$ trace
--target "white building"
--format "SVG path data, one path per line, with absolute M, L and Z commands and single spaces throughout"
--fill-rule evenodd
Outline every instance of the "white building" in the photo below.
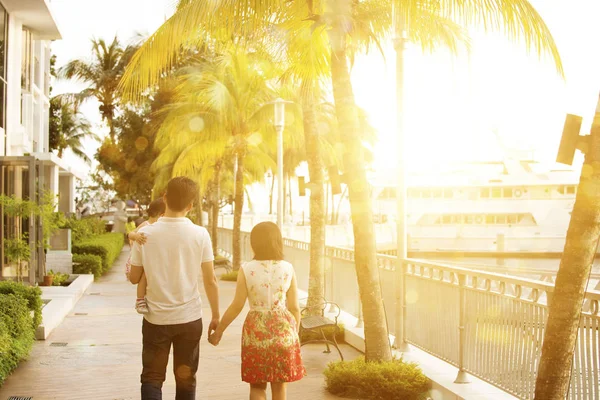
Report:
M 74 197 L 75 187 L 75 175 L 65 162 L 49 151 L 49 107 L 51 41 L 61 39 L 60 33 L 51 11 L 49 0 L 0 0 L 0 190 L 2 194 L 38 201 L 45 191 L 60 195 L 58 210 L 67 213 L 75 211 Z M 43 268 L 44 250 L 40 240 L 42 236 L 41 223 L 34 218 L 12 218 L 3 214 L 0 229 L 2 267 L 0 271 L 0 279 L 14 279 L 17 273 L 15 265 L 8 262 L 5 252 L 5 238 L 27 234 L 32 255 L 24 274 L 32 284 L 43 279 Z M 47 255 L 47 270 L 54 269 L 69 272 L 71 268 L 70 232 L 65 230 L 54 236 L 50 241 L 51 247 Z

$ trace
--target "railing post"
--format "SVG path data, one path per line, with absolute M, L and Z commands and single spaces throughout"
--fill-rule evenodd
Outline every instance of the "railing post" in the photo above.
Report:
M 396 298 L 396 313 L 394 335 L 395 337 L 393 347 L 402 352 L 408 352 L 410 348 L 406 340 L 406 320 L 407 312 L 405 300 L 406 286 L 404 260 L 401 256 L 397 256 L 397 262 L 395 271 L 396 279 L 396 286 L 395 290 Z
M 459 274 L 459 354 L 458 365 L 459 371 L 454 383 L 460 384 L 471 383 L 468 374 L 464 368 L 464 363 L 466 352 L 466 348 L 465 344 L 466 340 L 466 280 L 467 278 L 465 274 Z

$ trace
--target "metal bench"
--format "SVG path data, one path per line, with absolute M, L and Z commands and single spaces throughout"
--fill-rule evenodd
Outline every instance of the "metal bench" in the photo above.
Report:
M 231 272 L 232 268 L 230 261 L 226 258 L 222 258 L 220 257 L 215 259 L 214 264 L 214 269 L 220 268 L 224 268 L 225 269 L 227 273 Z
M 322 298 L 318 305 L 311 306 L 307 306 L 301 310 L 300 335 L 305 331 L 312 332 L 320 334 L 322 338 L 310 340 L 302 343 L 301 346 L 313 343 L 325 343 L 326 347 L 325 353 L 331 353 L 330 345 L 334 346 L 338 352 L 343 362 L 344 358 L 337 342 L 336 336 L 341 332 L 338 321 L 341 311 L 337 304 L 329 302 Z M 324 330 L 327 328 L 334 328 L 331 340 L 326 337 Z M 331 312 L 327 312 L 328 308 Z

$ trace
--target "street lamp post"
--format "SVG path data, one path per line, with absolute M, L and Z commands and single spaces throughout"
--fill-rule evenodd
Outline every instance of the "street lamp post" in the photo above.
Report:
M 403 352 L 410 350 L 405 336 L 405 318 L 406 314 L 405 295 L 405 278 L 403 261 L 407 256 L 406 192 L 405 144 L 404 140 L 405 132 L 404 87 L 404 65 L 404 56 L 408 40 L 406 22 L 398 3 L 394 1 L 394 6 L 392 11 L 394 27 L 394 45 L 396 53 L 396 90 L 397 154 L 397 185 L 396 189 L 397 207 L 397 254 L 396 277 L 396 321 L 394 329 L 395 337 L 394 347 Z
M 274 126 L 277 133 L 277 191 L 278 195 L 277 202 L 277 224 L 280 230 L 282 230 L 283 224 L 283 203 L 284 199 L 283 186 L 283 134 L 285 123 L 285 106 L 286 102 L 279 98 L 274 101 Z

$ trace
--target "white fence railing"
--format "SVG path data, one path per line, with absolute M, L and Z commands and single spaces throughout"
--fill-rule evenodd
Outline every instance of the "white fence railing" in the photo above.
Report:
M 454 266 L 408 259 L 403 263 L 405 308 L 400 311 L 396 306 L 396 257 L 380 255 L 378 259 L 382 292 L 390 330 L 395 326 L 396 318 L 404 317 L 404 337 L 409 343 L 522 399 L 532 399 L 548 312 L 547 301 L 553 291 L 553 285 L 549 283 Z M 569 399 L 600 399 L 599 365 L 600 361 L 599 310 L 600 292 L 591 291 L 586 294 L 586 306 L 582 315 L 577 345 L 574 358 Z M 354 251 L 329 246 L 326 250 L 325 279 L 325 296 L 340 305 L 343 310 L 360 318 L 360 303 L 354 263 Z M 307 290 L 309 275 L 309 243 L 284 239 L 286 260 L 294 264 L 300 289 Z M 226 256 L 232 253 L 232 230 L 219 228 L 218 246 Z M 241 232 L 242 260 L 253 258 L 248 232 Z

